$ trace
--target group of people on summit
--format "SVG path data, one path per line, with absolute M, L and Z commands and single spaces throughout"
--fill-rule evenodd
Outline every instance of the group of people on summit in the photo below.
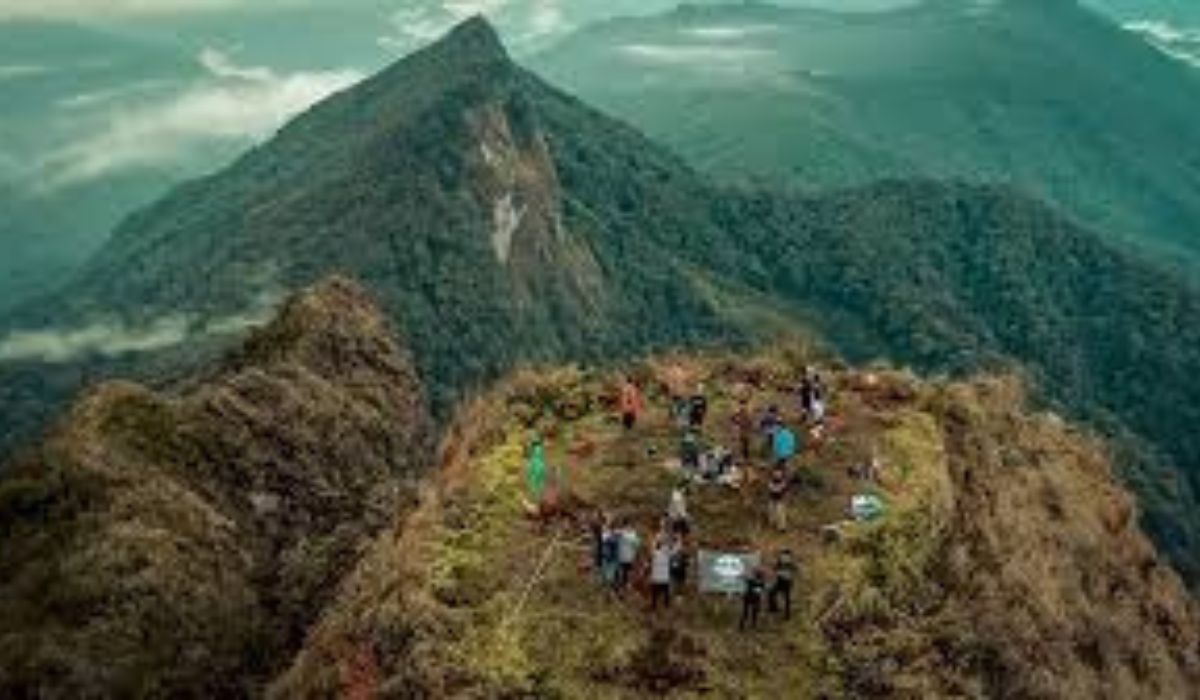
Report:
M 687 507 L 686 484 L 715 482 L 738 486 L 753 463 L 756 432 L 769 466 L 766 513 L 768 524 L 780 531 L 787 530 L 787 499 L 792 483 L 791 464 L 803 446 L 795 431 L 785 421 L 778 405 L 771 405 L 755 420 L 749 400 L 740 399 L 731 419 L 736 444 L 730 449 L 722 445 L 707 447 L 703 436 L 710 404 L 702 383 L 690 396 L 673 390 L 670 403 L 673 422 L 681 433 L 679 459 L 682 483 L 672 490 L 656 533 L 651 538 L 647 560 L 651 611 L 670 607 L 672 599 L 686 589 L 692 558 L 692 521 Z M 620 596 L 629 589 L 644 541 L 629 518 L 617 519 L 598 511 L 592 522 L 594 565 L 601 581 Z M 741 629 L 756 627 L 763 605 L 790 618 L 798 566 L 790 549 L 784 549 L 776 555 L 769 580 L 765 568 L 756 566 L 743 577 Z M 801 416 L 811 435 L 820 436 L 826 415 L 827 390 L 819 374 L 808 370 L 797 389 Z M 621 386 L 617 402 L 621 423 L 628 433 L 636 428 L 646 407 L 640 387 L 628 377 Z

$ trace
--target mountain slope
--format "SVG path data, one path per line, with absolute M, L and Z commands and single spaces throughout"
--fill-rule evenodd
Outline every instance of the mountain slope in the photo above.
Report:
M 720 7 L 686 6 L 660 17 L 612 21 L 586 28 L 530 63 L 555 83 L 623 118 L 673 147 L 703 169 L 725 178 L 779 177 L 809 187 L 845 186 L 890 177 L 927 176 L 1013 184 L 1059 206 L 1083 223 L 1194 271 L 1200 244 L 1200 156 L 1197 152 L 1200 73 L 1071 1 L 1006 0 L 989 3 L 931 0 L 913 8 L 866 15 L 792 10 L 753 3 Z
M 793 388 L 812 357 L 789 351 L 758 356 L 669 357 L 627 368 L 646 385 L 650 398 L 644 422 L 628 433 L 603 406 L 618 392 L 620 374 L 570 370 L 516 376 L 463 411 L 443 446 L 443 468 L 399 537 L 380 537 L 314 629 L 302 653 L 272 687 L 273 698 L 317 698 L 356 693 L 403 697 L 1006 697 L 1061 698 L 1193 697 L 1200 679 L 1200 609 L 1136 526 L 1135 508 L 1115 481 L 1102 445 L 1051 415 L 1030 413 L 1021 383 L 1010 377 L 983 377 L 960 383 L 927 383 L 901 372 L 830 371 L 832 436 L 799 458 L 785 533 L 766 526 L 765 457 L 755 454 L 750 482 L 738 488 L 700 484 L 689 486 L 692 551 L 759 552 L 770 562 L 779 548 L 792 547 L 801 566 L 794 619 L 770 615 L 757 631 L 738 632 L 737 598 L 697 593 L 693 578 L 666 611 L 648 611 L 645 554 L 635 569 L 633 589 L 618 598 L 598 583 L 591 560 L 588 519 L 597 507 L 634 525 L 649 544 L 670 493 L 682 480 L 677 468 L 678 436 L 666 388 L 675 367 L 708 386 L 712 403 L 705 438 L 736 445 L 730 415 L 740 398 L 749 397 L 755 412 L 774 402 L 797 425 Z M 567 474 L 557 510 L 539 522 L 531 517 L 521 468 L 530 431 L 546 436 L 549 463 Z M 878 492 L 889 506 L 881 521 L 861 525 L 844 521 L 852 494 Z M 883 466 L 879 484 L 864 484 L 847 473 L 875 455 Z
M 1187 349 L 1200 345 L 1195 323 L 1200 317 L 1200 295 L 1191 284 L 1097 240 L 1049 208 L 1011 190 L 914 182 L 893 182 L 811 198 L 749 197 L 721 213 L 721 220 L 738 221 L 744 245 L 770 263 L 761 289 L 774 296 L 797 300 L 811 310 L 812 327 L 850 359 L 890 358 L 932 371 L 962 372 L 1018 362 L 1047 400 L 1100 428 L 1122 452 L 1118 466 L 1143 500 L 1149 530 L 1193 582 L 1198 574 L 1200 483 L 1200 446 L 1189 426 L 1197 419 L 1199 356 Z
M 705 192 L 702 182 L 660 149 L 548 88 L 510 62 L 491 28 L 479 19 L 459 27 L 442 42 L 407 59 L 354 90 L 329 100 L 285 128 L 270 144 L 252 152 L 218 176 L 194 182 L 144 212 L 131 217 L 67 292 L 67 318 L 134 308 L 141 317 L 187 307 L 209 314 L 248 306 L 260 291 L 246 282 L 246 270 L 269 266 L 277 284 L 294 288 L 332 268 L 351 271 L 375 288 L 390 309 L 399 309 L 425 369 L 440 382 L 438 392 L 492 375 L 516 357 L 550 358 L 568 348 L 601 356 L 618 348 L 600 329 L 620 325 L 638 342 L 687 339 L 689 328 L 652 327 L 648 319 L 662 319 L 669 303 L 688 304 L 685 285 L 672 279 L 662 245 L 712 233 L 703 213 L 688 210 Z M 649 269 L 658 277 L 652 282 L 633 272 Z M 688 312 L 684 322 L 701 327 Z
M 9 697 L 137 696 L 142 697 L 238 697 L 253 694 L 253 680 L 273 671 L 279 656 L 298 645 L 307 626 L 355 558 L 362 540 L 390 524 L 412 497 L 414 482 L 429 455 L 433 431 L 418 378 L 364 291 L 346 281 L 332 280 L 291 300 L 274 322 L 256 334 L 216 372 L 160 394 L 130 383 L 106 383 L 88 392 L 63 420 L 45 446 L 19 464 L 0 481 L 0 540 L 6 561 L 0 579 L 0 694 Z
M 517 365 L 565 359 L 608 362 L 664 346 L 736 341 L 814 329 L 851 359 L 883 357 L 931 371 L 967 371 L 999 362 L 1022 364 L 1038 382 L 1043 396 L 1098 426 L 1128 453 L 1119 464 L 1145 501 L 1148 523 L 1157 539 L 1194 581 L 1200 544 L 1200 509 L 1196 505 L 1200 448 L 1189 427 L 1200 420 L 1200 292 L 1179 277 L 1122 251 L 1052 209 L 1011 189 L 900 181 L 811 197 L 770 190 L 735 191 L 714 186 L 651 141 L 548 86 L 511 62 L 485 22 L 476 20 L 367 82 L 318 106 L 226 171 L 183 187 L 155 206 L 130 218 L 78 279 L 54 299 L 25 309 L 5 325 L 67 334 L 116 314 L 129 326 L 153 329 L 162 318 L 192 320 L 157 353 L 128 352 L 113 362 L 90 347 L 56 366 L 34 353 L 0 366 L 0 422 L 8 444 L 34 430 L 84 376 L 131 372 L 151 379 L 212 356 L 214 320 L 239 315 L 276 287 L 299 288 L 334 270 L 362 278 L 405 334 L 442 416 L 463 396 Z M 17 351 L 47 339 L 24 335 Z

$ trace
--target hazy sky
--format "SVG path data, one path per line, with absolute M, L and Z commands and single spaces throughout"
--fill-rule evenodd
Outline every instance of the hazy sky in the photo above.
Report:
M 332 9 L 351 7 L 400 12 L 427 11 L 442 11 L 449 15 L 466 16 L 478 13 L 495 14 L 515 13 L 542 17 L 543 21 L 576 16 L 598 16 L 639 12 L 656 12 L 679 5 L 678 0 L 244 0 L 0 0 L 0 18 L 28 17 L 111 20 L 123 16 L 163 16 L 235 10 L 271 10 L 290 7 L 321 7 Z M 846 10 L 869 9 L 907 4 L 915 0 L 777 0 L 780 5 L 822 5 Z
M 0 18 L 31 17 L 70 19 L 95 18 L 110 18 L 123 15 L 166 15 L 190 12 L 223 11 L 239 6 L 244 7 L 265 6 L 282 7 L 301 4 L 306 0 L 89 0 L 0 0 Z

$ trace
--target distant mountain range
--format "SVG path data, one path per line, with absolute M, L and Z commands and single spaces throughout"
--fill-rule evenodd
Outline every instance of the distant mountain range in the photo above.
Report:
M 86 11 L 69 17 L 61 8 L 23 9 L 19 16 L 47 18 L 0 21 L 0 93 L 6 106 L 0 137 L 0 310 L 62 284 L 102 243 L 124 215 L 151 202 L 180 181 L 214 171 L 269 135 L 286 119 L 323 96 L 436 38 L 471 10 L 466 5 L 438 0 L 407 1 L 398 8 L 380 0 L 352 0 L 331 8 L 298 3 L 233 7 L 220 11 L 135 13 Z M 853 102 L 812 115 L 759 94 L 730 112 L 714 94 L 703 97 L 715 119 L 774 129 L 789 143 L 802 145 L 810 156 L 805 163 L 790 162 L 787 153 L 747 138 L 737 146 L 751 156 L 744 162 L 729 156 L 730 139 L 706 133 L 720 123 L 697 124 L 693 116 L 672 125 L 669 114 L 642 124 L 698 161 L 738 176 L 765 171 L 811 184 L 868 180 L 881 174 L 960 174 L 1003 177 L 1012 169 L 1021 182 L 1047 185 L 1040 191 L 1095 221 L 1167 236 L 1167 252 L 1182 250 L 1173 240 L 1190 206 L 1178 171 L 1115 154 L 1127 174 L 1104 173 L 1105 143 L 1079 145 L 1072 133 L 1104 125 L 1100 115 L 1075 129 L 1073 111 L 1038 116 L 1047 132 L 1033 135 L 1051 142 L 1064 132 L 1064 146 L 1040 144 L 1029 150 L 1057 155 L 1044 165 L 997 163 L 995 150 L 955 147 L 953 156 L 926 140 L 904 146 L 888 142 L 890 124 L 859 110 L 860 91 Z M 673 10 L 676 0 L 611 0 L 562 3 L 516 0 L 488 5 L 501 31 L 520 57 L 549 48 L 570 32 L 621 15 L 644 16 Z M 1199 58 L 1197 11 L 1191 2 L 1092 0 L 1083 4 L 1100 11 L 1186 68 Z M 977 106 L 949 105 L 929 119 L 930 129 L 965 130 L 953 138 L 971 144 L 973 125 L 1006 118 L 1008 93 L 1028 86 L 996 79 L 969 91 Z M 853 18 L 920 4 L 911 0 L 779 0 L 780 6 L 847 12 L 861 42 L 880 27 L 879 17 L 864 24 Z M 941 47 L 947 63 L 969 66 L 972 50 L 989 45 L 1000 64 L 1008 61 L 1004 53 L 1055 40 L 1054 34 L 1029 35 L 1030 27 L 1012 26 L 1012 43 L 951 42 Z M 1103 45 L 1074 68 L 1119 76 L 1135 69 Z M 944 33 L 906 35 L 897 24 L 891 40 L 862 54 L 877 57 L 928 37 L 944 42 Z M 638 84 L 646 66 L 635 65 L 608 83 L 603 63 L 604 89 Z M 760 12 L 767 6 L 751 3 L 721 10 L 702 9 L 722 2 L 688 4 L 693 11 Z M 915 73 L 888 80 L 892 91 L 923 90 Z M 1094 171 L 1084 189 L 1073 193 L 1067 177 L 1078 170 Z M 898 104 L 906 110 L 900 123 L 931 117 L 918 106 Z M 639 117 L 619 100 L 603 106 L 627 117 Z M 1077 15 L 1061 28 L 1064 38 L 1077 35 Z M 815 54 L 800 44 L 801 72 Z M 747 113 L 758 107 L 779 111 L 777 118 Z M 704 40 L 729 43 L 729 35 L 718 32 Z M 856 41 L 842 26 L 828 34 Z M 1162 106 L 1153 98 L 1144 103 L 1150 113 Z M 1173 84 L 1158 94 L 1184 89 Z M 321 26 L 318 38 L 306 29 Z
M 65 402 L 79 384 L 119 372 L 156 380 L 206 361 L 270 307 L 271 299 L 340 270 L 364 281 L 408 339 L 438 414 L 516 365 L 567 360 L 607 362 L 659 348 L 750 341 L 789 332 L 819 335 L 852 360 L 884 358 L 934 371 L 966 371 L 997 363 L 1018 363 L 1036 379 L 1044 397 L 1103 430 L 1123 452 L 1121 465 L 1143 499 L 1149 529 L 1184 572 L 1196 579 L 1200 511 L 1195 502 L 1200 445 L 1192 428 L 1200 418 L 1200 292 L 1176 275 L 1113 246 L 1056 211 L 1011 188 L 900 180 L 811 197 L 777 189 L 735 189 L 714 184 L 652 141 L 547 84 L 511 61 L 490 25 L 476 18 L 441 41 L 314 108 L 213 177 L 191 182 L 129 219 L 61 294 L 8 315 L 0 351 L 0 420 L 8 446 L 30 438 Z
M 530 62 L 547 78 L 663 141 L 705 171 L 727 180 L 781 179 L 811 189 L 861 184 L 888 177 L 922 176 L 1011 184 L 1056 205 L 1078 221 L 1195 274 L 1200 246 L 1200 149 L 1200 71 L 1073 2 L 1017 0 L 975 3 L 943 0 L 888 12 L 857 15 L 785 9 L 768 5 L 687 6 L 658 17 L 614 20 L 586 28 Z

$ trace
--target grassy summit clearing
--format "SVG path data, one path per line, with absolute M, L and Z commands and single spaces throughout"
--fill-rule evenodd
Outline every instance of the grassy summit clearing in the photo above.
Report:
M 692 584 L 667 612 L 650 613 L 642 574 L 623 598 L 599 585 L 585 521 L 596 506 L 633 521 L 648 543 L 679 475 L 672 465 L 679 441 L 659 387 L 670 364 L 684 364 L 692 381 L 706 381 L 711 404 L 706 435 L 732 447 L 734 397 L 747 392 L 756 412 L 775 402 L 793 427 L 799 423 L 793 389 L 807 357 L 783 350 L 753 358 L 713 357 L 647 361 L 630 370 L 650 385 L 645 420 L 625 435 L 612 407 L 619 377 L 569 369 L 518 375 L 465 410 L 444 445 L 443 472 L 414 515 L 375 545 L 314 630 L 305 649 L 273 688 L 278 697 L 324 696 L 339 692 L 373 691 L 388 697 L 622 697 L 1021 696 L 1135 697 L 1153 693 L 1185 698 L 1200 678 L 1195 605 L 1136 528 L 1131 500 L 1113 482 L 1103 449 L 1053 416 L 1023 413 L 1023 388 L 1012 378 L 984 378 L 968 384 L 925 383 L 899 371 L 828 370 L 834 433 L 819 450 L 806 449 L 796 468 L 803 486 L 790 495 L 788 530 L 780 533 L 767 526 L 765 474 L 756 468 L 745 487 L 696 486 L 690 500 L 696 546 L 763 551 L 767 563 L 786 545 L 800 561 L 797 611 L 790 622 L 768 614 L 758 630 L 738 632 L 739 601 L 699 595 Z M 561 468 L 567 494 L 554 517 L 531 518 L 524 479 L 525 447 L 533 429 L 546 435 L 551 466 Z M 822 527 L 844 520 L 851 495 L 866 488 L 848 473 L 876 453 L 884 468 L 878 488 L 890 508 L 875 524 L 843 524 L 839 538 L 823 536 Z

